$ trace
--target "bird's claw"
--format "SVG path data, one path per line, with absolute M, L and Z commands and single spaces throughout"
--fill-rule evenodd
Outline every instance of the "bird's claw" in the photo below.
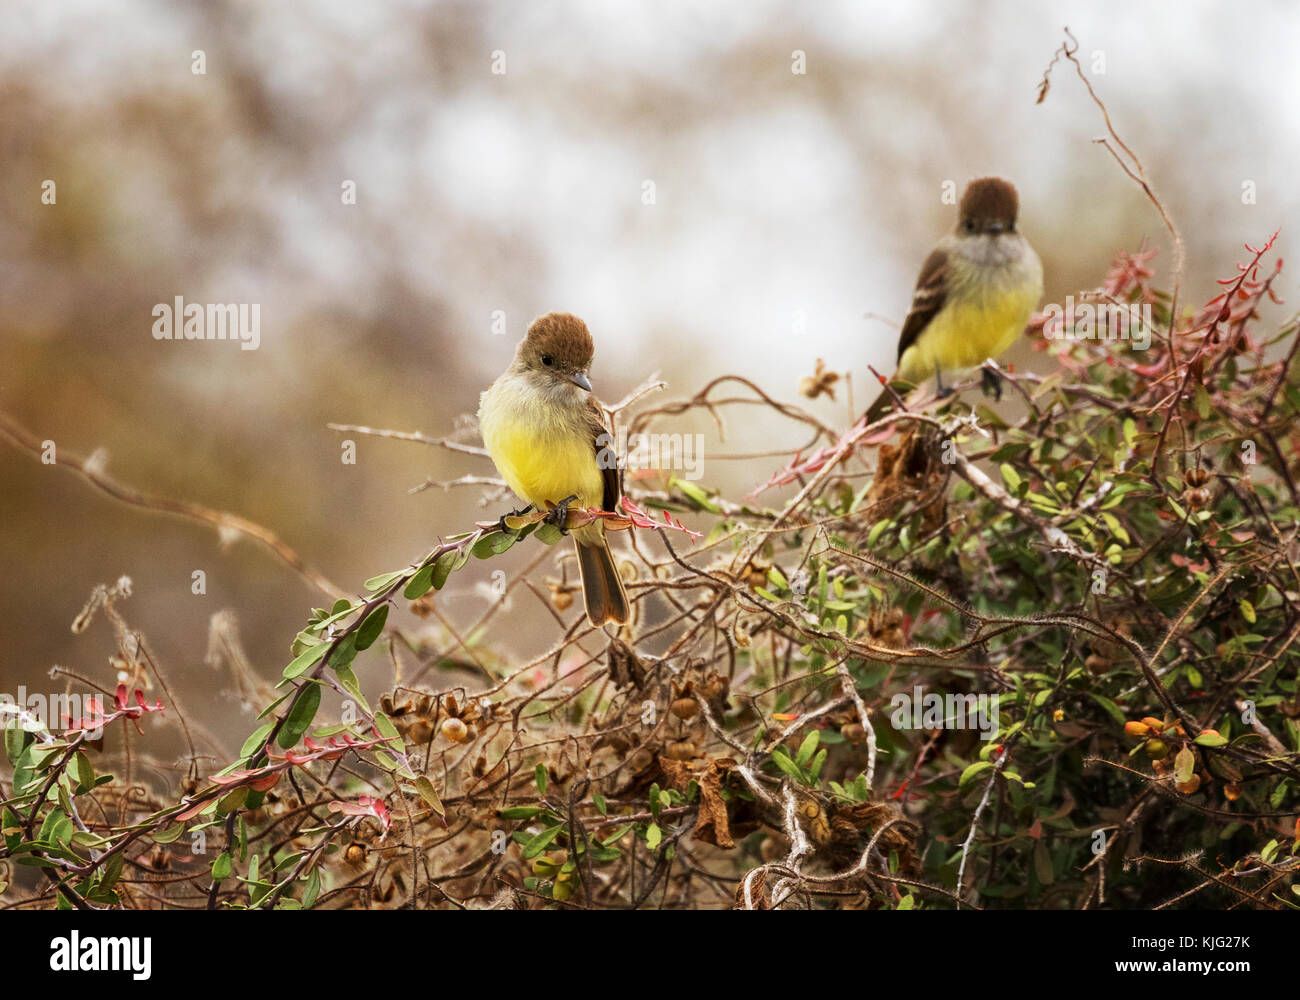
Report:
M 1000 403 L 1002 392 L 1002 379 L 998 372 L 990 365 L 986 365 L 981 368 L 981 387 L 986 396 L 992 395 Z
M 577 495 L 571 495 L 560 501 L 544 516 L 543 523 L 552 524 L 559 528 L 562 535 L 567 535 L 568 531 L 566 525 L 567 521 L 569 504 L 577 499 Z

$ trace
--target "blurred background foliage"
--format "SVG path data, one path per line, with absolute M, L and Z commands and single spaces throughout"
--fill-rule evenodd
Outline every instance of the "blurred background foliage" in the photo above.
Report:
M 406 492 L 422 480 L 491 473 L 484 460 L 399 442 L 360 437 L 357 465 L 343 465 L 332 421 L 445 434 L 459 427 L 534 315 L 557 308 L 584 316 L 597 337 L 596 391 L 612 402 L 658 371 L 677 395 L 691 395 L 713 374 L 739 372 L 786 400 L 818 358 L 852 375 L 858 409 L 869 395 L 867 365 L 888 369 L 919 262 L 954 219 L 941 185 L 995 172 L 1019 184 L 1023 228 L 1044 258 L 1048 303 L 1098 284 L 1116 250 L 1160 247 L 1158 283 L 1167 285 L 1168 241 L 1141 193 L 1092 140 L 1103 128 L 1083 89 L 1058 79 L 1049 100 L 1035 106 L 1035 89 L 1067 23 L 1075 33 L 1120 131 L 1138 151 L 1187 239 L 1186 302 L 1205 302 L 1251 241 L 1296 222 L 1300 13 L 1289 3 L 730 3 L 299 3 L 16 0 L 0 37 L 0 407 L 61 449 L 108 452 L 108 472 L 137 487 L 231 511 L 268 526 L 344 588 L 423 555 L 436 538 L 510 505 L 476 490 Z M 122 611 L 146 636 L 190 710 L 236 748 L 253 719 L 230 710 L 232 678 L 203 664 L 211 615 L 233 609 L 254 670 L 275 677 L 317 592 L 247 541 L 222 548 L 213 530 L 117 505 L 64 470 L 5 447 L 0 450 L 0 686 L 41 685 L 56 662 L 112 687 L 107 635 L 74 636 L 68 627 L 95 584 L 131 575 L 137 595 Z M 262 347 L 154 341 L 151 308 L 179 294 L 188 301 L 260 303 Z M 724 447 L 710 422 L 692 418 L 680 429 L 705 433 L 715 451 L 795 446 L 761 422 L 731 427 Z M 474 565 L 439 598 L 450 620 L 471 621 L 485 607 L 487 566 Z M 783 462 L 769 459 L 705 467 L 711 486 L 758 484 Z M 844 393 L 806 405 L 834 424 L 850 416 Z M 514 598 L 521 625 L 549 613 L 530 598 Z M 521 655 L 550 639 L 519 629 Z M 1011 362 L 1050 365 L 1020 344 Z M 190 593 L 193 570 L 207 572 L 207 595 Z M 793 50 L 807 52 L 807 75 L 791 74 Z M 57 205 L 40 202 L 45 179 L 57 182 Z M 342 204 L 343 181 L 356 181 L 357 204 Z M 505 52 L 506 74 L 491 73 L 493 52 Z M 642 204 L 643 181 L 655 182 L 655 205 Z M 506 313 L 505 334 L 492 334 L 493 311 Z M 205 53 L 206 74 L 191 72 L 194 50 Z

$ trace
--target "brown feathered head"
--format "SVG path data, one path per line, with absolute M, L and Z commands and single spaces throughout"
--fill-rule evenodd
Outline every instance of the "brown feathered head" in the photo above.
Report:
M 553 312 L 540 317 L 533 322 L 517 350 L 517 362 L 532 371 L 550 372 L 589 391 L 591 387 L 587 374 L 594 355 L 594 342 L 585 323 L 573 314 Z
M 974 180 L 967 186 L 960 202 L 958 232 L 969 234 L 997 234 L 1005 232 L 1014 232 L 1018 211 L 1018 197 L 1016 189 L 1012 184 L 1000 178 L 988 177 Z

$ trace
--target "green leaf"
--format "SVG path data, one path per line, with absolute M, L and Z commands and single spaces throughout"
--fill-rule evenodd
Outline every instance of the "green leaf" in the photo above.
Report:
M 394 582 L 406 574 L 409 570 L 400 570 L 373 577 L 365 581 L 363 585 L 364 589 L 368 591 L 379 591 L 385 589 Z
M 534 533 L 534 537 L 545 544 L 549 545 L 553 545 L 563 539 L 564 535 L 554 524 L 540 524 Z
M 396 727 L 390 719 L 383 712 L 376 712 L 373 716 L 375 726 L 381 736 L 391 738 L 398 737 L 399 739 L 395 741 L 397 748 L 403 748 L 404 744 L 400 740 L 400 735 Z
M 1001 474 L 1011 494 L 1016 495 L 1021 485 L 1022 481 L 1020 477 L 1013 467 L 1007 463 L 1001 464 Z
M 426 775 L 418 775 L 414 783 L 417 790 L 427 805 L 440 816 L 445 816 L 445 808 L 432 783 Z
M 546 811 L 545 807 L 537 806 L 516 806 L 502 809 L 497 811 L 497 817 L 504 819 L 513 819 L 526 820 L 531 819 L 541 814 Z
M 1190 780 L 1194 771 L 1195 763 L 1195 756 L 1189 748 L 1183 747 L 1175 757 L 1175 778 L 1180 783 L 1184 783 Z
M 274 727 L 274 723 L 267 723 L 253 732 L 244 743 L 239 754 L 241 759 L 249 757 L 260 749 Z
M 314 666 L 325 654 L 329 647 L 329 643 L 322 642 L 306 650 L 285 667 L 282 675 L 284 679 L 289 680 L 296 678 Z
M 528 860 L 536 857 L 546 849 L 564 829 L 561 823 L 544 830 L 530 838 L 524 846 L 522 853 L 523 859 Z
M 184 823 L 177 823 L 157 833 L 152 836 L 153 841 L 157 844 L 169 844 L 174 842 L 185 832 L 186 826 Z
M 1243 616 L 1248 623 L 1252 625 L 1256 623 L 1257 619 L 1256 613 L 1253 605 L 1247 600 L 1243 598 L 1239 603 L 1239 607 Z
M 800 745 L 795 758 L 795 763 L 801 768 L 806 767 L 816 751 L 820 741 L 820 731 L 815 729 L 808 733 Z
M 419 570 L 407 584 L 403 591 L 404 597 L 409 600 L 415 600 L 421 597 L 432 588 L 432 579 L 436 564 L 431 563 L 426 565 Z
M 963 787 L 980 774 L 994 766 L 990 761 L 978 761 L 965 768 L 959 779 L 959 787 Z
M 95 776 L 93 768 L 89 760 L 83 752 L 78 751 L 74 756 L 73 767 L 76 777 L 77 783 L 76 794 L 82 794 L 90 790 L 95 786 Z
M 783 748 L 779 748 L 772 753 L 772 760 L 777 766 L 781 770 L 793 779 L 802 783 L 804 780 L 804 776 L 801 770 L 788 755 L 784 752 Z
M 1201 420 L 1207 420 L 1213 411 L 1213 405 L 1208 393 L 1203 385 L 1198 381 L 1195 388 L 1195 403 L 1198 415 Z
M 485 536 L 477 541 L 472 548 L 472 555 L 479 559 L 487 559 L 503 553 L 513 546 L 520 538 L 518 534 L 495 532 Z
M 350 666 L 346 665 L 333 666 L 335 674 L 344 690 L 353 698 L 366 714 L 371 714 L 371 709 L 361 691 L 358 679 Z
M 648 848 L 652 851 L 656 850 L 662 841 L 662 830 L 657 823 L 650 823 L 646 832 L 646 843 Z
M 11 852 L 22 842 L 22 827 L 16 813 L 6 805 L 0 812 L 0 834 L 4 839 L 6 849 Z
M 366 618 L 357 630 L 355 643 L 356 649 L 360 651 L 369 648 L 382 632 L 390 607 L 386 604 L 382 604 L 373 610 Z
M 289 715 L 279 733 L 277 741 L 281 748 L 289 749 L 295 746 L 311 724 L 321 701 L 321 693 L 319 684 L 310 682 L 291 709 Z
M 119 879 L 123 871 L 125 855 L 122 850 L 113 855 L 105 862 L 104 871 L 99 883 L 99 887 L 104 890 L 111 889 Z
M 15 725 L 6 727 L 4 731 L 4 739 L 7 756 L 12 764 L 17 765 L 18 761 L 29 741 L 34 739 L 33 735 Z
M 1224 737 L 1216 732 L 1203 732 L 1198 734 L 1194 741 L 1198 745 L 1208 747 L 1217 747 L 1226 745 L 1229 741 Z
M 279 705 L 293 694 L 292 689 L 281 695 L 263 709 L 256 718 L 261 719 L 268 718 Z M 276 687 L 282 687 L 288 685 L 289 681 L 282 679 Z
M 249 786 L 238 786 L 228 792 L 216 802 L 215 815 L 222 816 L 241 809 L 245 807 L 250 791 Z
M 328 660 L 328 665 L 333 668 L 350 664 L 355 658 L 358 652 L 357 647 L 358 632 L 354 631 L 347 634 L 335 647 Z
M 545 795 L 547 784 L 547 772 L 544 764 L 539 762 L 535 768 L 535 780 L 539 795 Z
M 634 824 L 625 824 L 612 834 L 600 841 L 602 846 L 609 847 L 613 845 L 624 836 L 632 829 L 634 828 Z
M 321 887 L 321 878 L 318 866 L 313 866 L 311 870 L 306 877 L 302 900 L 302 908 L 307 909 L 312 907 L 319 895 Z
M 874 549 L 881 534 L 894 523 L 892 519 L 887 518 L 876 523 L 871 529 L 868 535 L 866 548 L 870 549 Z
M 451 573 L 465 565 L 470 557 L 470 552 L 462 550 L 449 550 L 441 555 L 435 563 L 431 580 L 432 586 L 435 590 L 440 590 L 445 584 Z
M 592 799 L 598 811 L 603 815 L 608 815 L 608 811 L 606 799 L 601 794 L 593 794 Z
M 1093 693 L 1089 694 L 1112 718 L 1121 727 L 1128 721 L 1123 712 L 1115 702 L 1104 696 Z
M 211 869 L 213 880 L 219 882 L 230 876 L 232 869 L 232 859 L 229 853 L 223 853 L 216 858 L 212 864 Z
M 53 845 L 66 843 L 71 837 L 74 827 L 69 817 L 60 808 L 51 810 L 43 822 L 37 838 L 41 843 Z

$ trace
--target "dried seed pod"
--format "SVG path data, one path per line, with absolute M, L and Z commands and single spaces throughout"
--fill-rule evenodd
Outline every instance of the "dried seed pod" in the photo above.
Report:
M 440 727 L 441 735 L 450 742 L 458 744 L 466 742 L 470 737 L 470 729 L 461 719 L 452 717 L 444 720 Z
M 681 720 L 686 721 L 697 715 L 699 711 L 699 703 L 692 697 L 681 697 L 674 700 L 669 708 L 672 714 Z

